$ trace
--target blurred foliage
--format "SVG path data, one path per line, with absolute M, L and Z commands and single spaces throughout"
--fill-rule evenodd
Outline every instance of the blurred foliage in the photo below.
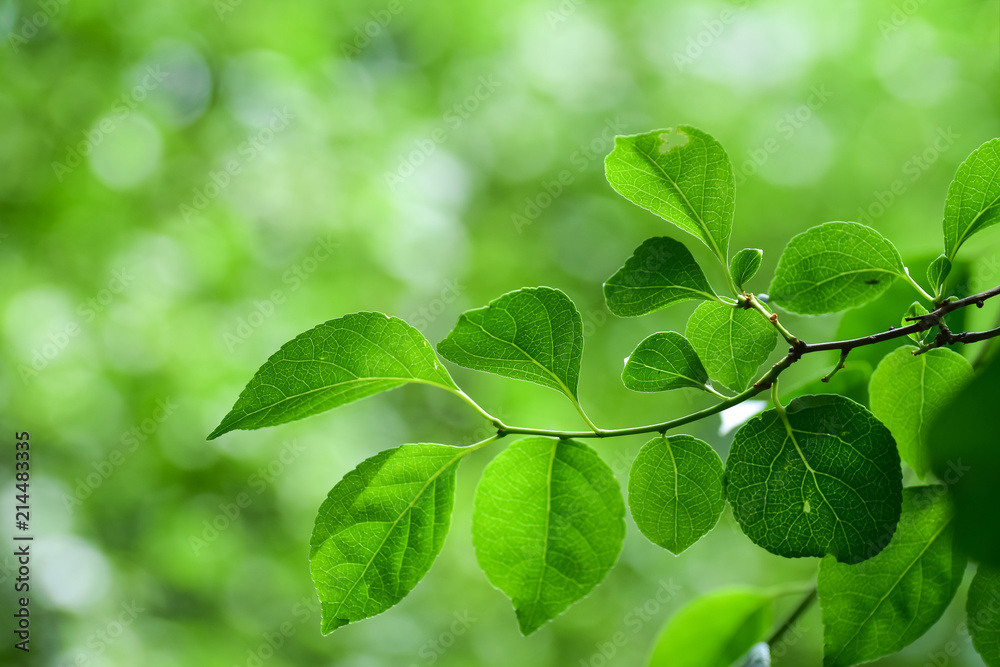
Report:
M 737 170 L 737 212 L 733 248 L 762 247 L 763 267 L 747 288 L 764 292 L 784 243 L 808 226 L 835 219 L 870 224 L 895 243 L 922 282 L 923 266 L 941 252 L 941 211 L 954 169 L 972 149 L 1000 133 L 999 3 L 989 2 L 585 2 L 253 2 L 151 3 L 2 0 L 0 7 L 0 225 L 0 313 L 2 320 L 0 399 L 6 434 L 29 429 L 33 446 L 32 665 L 335 665 L 345 667 L 449 665 L 635 665 L 644 659 L 665 619 L 696 594 L 732 584 L 772 585 L 811 578 L 818 563 L 773 557 L 743 538 L 728 512 L 713 532 L 678 559 L 646 541 L 631 523 L 622 559 L 594 594 L 530 638 L 520 638 L 509 604 L 476 567 L 469 531 L 473 485 L 490 455 L 471 456 L 460 471 L 453 530 L 431 573 L 397 609 L 323 638 L 308 569 L 308 540 L 316 510 L 332 485 L 364 458 L 401 442 L 469 443 L 484 436 L 483 423 L 452 396 L 413 386 L 302 422 L 205 441 L 250 375 L 282 343 L 319 322 L 357 310 L 377 310 L 408 319 L 436 343 L 462 312 L 523 285 L 549 285 L 566 291 L 583 311 L 587 340 L 580 397 L 597 423 L 611 427 L 669 418 L 711 403 L 706 396 L 635 395 L 619 382 L 622 359 L 653 330 L 682 330 L 693 303 L 642 319 L 611 319 L 600 286 L 644 239 L 676 230 L 617 196 L 603 179 L 603 162 L 613 135 L 689 123 L 709 131 L 727 148 Z M 456 369 L 456 381 L 508 423 L 577 428 L 577 418 L 554 391 Z M 880 665 L 924 665 L 948 651 L 949 665 L 979 665 L 964 633 L 961 591 L 946 616 L 926 637 Z M 910 300 L 893 294 L 846 317 L 788 318 L 787 325 L 808 341 L 896 325 Z M 968 291 L 994 286 L 1000 276 L 999 226 L 962 249 Z M 822 636 L 818 609 L 811 610 L 776 664 L 818 664 Z M 643 436 L 599 448 L 622 483 Z M 834 360 L 807 359 L 788 372 L 788 391 L 830 371 Z M 712 418 L 687 430 L 726 454 L 730 438 Z M 0 561 L 4 608 L 9 609 L 14 560 L 5 546 Z M 3 542 L 9 545 L 14 499 L 3 494 Z M 971 312 L 968 328 L 992 326 L 997 309 Z M 5 642 L 0 663 L 25 664 Z M 3 456 L 3 480 L 12 479 L 13 455 Z M 698 260 L 708 260 L 707 250 L 684 238 Z

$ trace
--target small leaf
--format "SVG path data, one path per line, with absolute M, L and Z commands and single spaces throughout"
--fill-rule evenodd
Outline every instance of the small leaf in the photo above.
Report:
M 735 181 L 733 167 L 724 149 L 713 137 L 691 126 L 683 125 L 638 135 L 616 137 L 614 150 L 605 159 L 606 178 L 617 192 L 637 205 L 650 211 L 700 239 L 725 266 L 735 209 Z
M 1000 568 L 1000 512 L 994 510 L 1000 507 L 1000 448 L 997 435 L 998 398 L 1000 394 L 1000 357 L 995 357 L 981 373 L 954 395 L 947 405 L 939 410 L 929 429 L 927 444 L 933 471 L 947 485 L 955 506 L 955 539 L 969 557 L 995 568 Z
M 944 613 L 962 580 L 967 561 L 953 546 L 951 526 L 952 512 L 943 486 L 909 487 L 903 491 L 902 513 L 894 535 L 883 550 L 871 559 L 857 565 L 845 565 L 828 556 L 822 560 L 818 580 L 818 592 L 823 614 L 825 649 L 824 667 L 846 667 L 897 652 L 923 635 Z
M 908 321 L 908 318 L 916 317 L 928 314 L 929 311 L 919 302 L 913 302 L 908 308 L 902 319 L 900 325 L 903 327 L 910 326 L 916 322 Z M 933 336 L 932 329 L 928 331 L 908 334 L 908 338 L 918 345 L 923 344 L 927 338 Z
M 617 560 L 625 533 L 623 496 L 612 471 L 590 447 L 578 442 L 534 437 L 517 441 L 494 459 L 485 470 L 476 492 L 472 530 L 477 559 L 492 584 L 511 597 L 522 634 L 529 635 L 589 593 L 605 576 Z
M 583 346 L 583 330 L 582 319 L 574 303 L 561 290 L 545 287 L 520 289 L 501 296 L 485 307 L 468 311 L 461 316 L 455 328 L 437 346 L 439 353 L 446 359 L 461 366 L 510 378 L 529 381 L 562 392 L 576 402 Z
M 680 554 L 716 526 L 725 505 L 723 464 L 718 454 L 705 442 L 687 435 L 678 435 L 669 437 L 658 437 L 648 442 L 640 451 L 632 466 L 629 481 L 629 505 L 634 519 L 641 532 L 651 541 L 675 554 Z
M 943 289 L 945 282 L 951 271 L 952 267 L 952 263 L 946 255 L 942 254 L 933 261 L 932 261 L 927 270 L 927 277 L 932 289 L 938 294 Z
M 735 283 L 738 289 L 743 289 L 745 284 L 756 275 L 761 264 L 763 252 L 761 249 L 743 249 L 736 254 L 732 259 L 730 265 L 730 272 Z
M 719 300 L 708 283 L 699 265 L 684 245 L 669 237 L 655 237 L 645 241 L 626 262 L 604 285 L 604 293 L 609 309 L 613 314 L 623 317 L 639 316 L 656 311 L 671 304 L 691 299 L 708 300 Z
M 651 335 L 642 341 L 628 359 L 622 375 L 623 383 L 628 389 L 639 392 L 657 392 L 687 387 L 697 388 L 705 390 L 709 381 L 708 375 L 697 354 L 687 339 L 675 332 L 662 332 Z
M 695 599 L 680 610 L 669 620 L 658 638 L 649 667 L 727 667 L 749 651 L 753 646 L 764 638 L 773 621 L 772 598 L 756 590 L 747 588 L 729 588 L 716 591 Z
M 455 474 L 461 458 L 470 450 L 434 444 L 409 444 L 374 455 L 347 474 L 331 491 L 319 510 L 310 544 L 311 571 L 322 605 L 322 633 L 328 634 L 340 627 L 381 613 L 404 598 L 427 572 L 440 551 L 449 527 L 454 498 Z
M 988 667 L 1000 667 L 1000 571 L 983 566 L 980 566 L 970 585 L 967 601 L 968 628 L 974 647 Z
M 866 304 L 884 293 L 897 277 L 905 277 L 905 271 L 899 253 L 893 245 L 872 228 L 853 222 L 828 222 L 812 228 L 792 238 L 780 258 L 770 290 L 770 300 L 790 312 L 813 315 L 836 312 Z
M 213 439 L 233 429 L 254 429 L 281 424 L 318 414 L 336 407 L 409 383 L 427 384 L 454 392 L 459 390 L 422 334 L 402 320 L 373 312 L 359 312 L 323 323 L 285 344 L 261 366 L 243 391 L 232 409 L 207 439 Z
M 955 177 L 949 188 L 945 205 L 943 228 L 946 256 L 953 260 L 959 248 L 970 236 L 1000 222 L 1000 137 L 986 142 L 974 151 L 959 167 Z
M 888 427 L 896 442 L 901 457 L 922 480 L 930 468 L 929 458 L 924 441 L 933 418 L 956 392 L 973 377 L 973 369 L 964 357 L 948 349 L 936 348 L 914 357 L 911 347 L 901 347 L 884 357 L 872 375 L 869 387 L 872 413 Z
M 753 379 L 760 365 L 767 360 L 777 341 L 777 335 L 773 326 L 756 311 L 714 302 L 709 302 L 700 305 L 689 318 L 686 329 L 686 336 L 706 368 L 711 378 L 736 391 L 744 391 Z
M 787 407 L 787 425 L 773 408 L 751 419 L 736 433 L 726 466 L 727 494 L 737 522 L 752 541 L 771 552 L 786 557 L 823 556 L 829 553 L 842 562 L 854 563 L 874 556 L 892 533 L 900 514 L 902 482 L 899 458 L 891 434 L 875 417 L 860 405 L 838 394 L 796 397 Z

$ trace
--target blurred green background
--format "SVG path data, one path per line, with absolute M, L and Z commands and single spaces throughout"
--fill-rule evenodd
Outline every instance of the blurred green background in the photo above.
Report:
M 410 0 L 268 3 L 259 0 L 153 3 L 3 0 L 0 11 L 0 252 L 3 448 L 2 538 L 9 546 L 13 515 L 13 431 L 30 431 L 33 455 L 32 654 L 14 654 L 5 620 L 2 664 L 85 665 L 589 666 L 642 664 L 664 619 L 697 594 L 735 583 L 769 586 L 810 580 L 818 562 L 774 558 L 744 538 L 728 512 L 715 531 L 679 558 L 647 542 L 631 524 L 621 560 L 597 591 L 530 638 L 521 638 L 509 603 L 476 566 L 469 533 L 472 490 L 493 448 L 463 463 L 451 535 L 431 572 L 402 604 L 385 614 L 322 637 L 306 554 L 315 511 L 330 488 L 362 459 L 403 442 L 470 443 L 485 436 L 484 423 L 451 395 L 408 387 L 301 422 L 204 441 L 259 365 L 286 340 L 328 318 L 373 309 L 408 319 L 436 344 L 462 312 L 524 285 L 550 285 L 568 292 L 583 313 L 587 340 L 580 396 L 594 420 L 607 428 L 667 419 L 711 403 L 692 393 L 633 395 L 618 380 L 624 357 L 653 330 L 682 330 L 692 303 L 637 320 L 612 320 L 599 287 L 646 237 L 667 234 L 683 239 L 721 289 L 721 275 L 700 243 L 614 194 L 602 175 L 611 137 L 689 122 L 711 133 L 728 149 L 737 171 L 737 218 L 732 248 L 763 247 L 764 267 L 749 287 L 764 292 L 782 247 L 792 235 L 826 220 L 856 220 L 873 226 L 896 244 L 922 283 L 924 265 L 941 251 L 942 202 L 955 169 L 971 150 L 1000 133 L 1000 2 L 903 0 L 895 2 L 613 2 L 596 0 L 418 3 Z M 453 368 L 458 383 L 509 424 L 580 428 L 566 400 L 544 388 Z M 878 665 L 981 665 L 961 628 L 964 587 L 944 619 L 922 640 Z M 847 318 L 786 318 L 805 340 L 831 339 L 844 327 L 870 332 L 897 323 L 912 295 L 897 291 Z M 1000 280 L 1000 226 L 963 248 L 963 290 L 986 289 Z M 777 659 L 779 665 L 819 664 L 822 640 L 819 610 L 813 608 Z M 597 444 L 623 484 L 643 437 Z M 827 373 L 834 360 L 809 358 L 787 373 L 789 390 Z M 687 429 L 726 454 L 731 436 L 714 417 Z M 4 545 L 0 573 L 5 611 L 12 605 L 13 556 Z M 969 314 L 990 327 L 996 306 Z M 796 602 L 783 597 L 779 617 Z

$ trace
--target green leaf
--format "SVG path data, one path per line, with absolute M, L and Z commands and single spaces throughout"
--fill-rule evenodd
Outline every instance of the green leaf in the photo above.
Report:
M 728 667 L 764 638 L 773 621 L 772 598 L 756 590 L 747 588 L 726 588 L 697 598 L 678 611 L 667 623 L 657 640 L 649 667 Z
M 521 632 L 527 636 L 589 593 L 604 578 L 619 556 L 625 532 L 624 503 L 613 472 L 590 447 L 575 441 L 533 437 L 512 444 L 486 467 L 476 493 L 472 528 L 477 560 L 492 584 L 512 599 Z
M 952 270 L 952 263 L 946 255 L 942 254 L 930 263 L 927 270 L 927 277 L 932 289 L 937 295 L 942 291 L 947 278 Z
M 933 471 L 948 487 L 955 505 L 955 540 L 972 559 L 1000 569 L 1000 512 L 994 510 L 1000 507 L 1000 449 L 997 434 L 997 413 L 1000 394 L 1000 357 L 993 360 L 983 371 L 963 388 L 939 411 L 930 428 L 927 442 Z
M 706 390 L 709 382 L 709 377 L 697 354 L 689 341 L 677 332 L 661 332 L 649 336 L 640 343 L 627 360 L 622 376 L 623 383 L 629 389 L 639 392 L 657 392 L 687 387 L 691 387 Z
M 948 191 L 945 206 L 943 228 L 946 256 L 953 260 L 961 245 L 972 235 L 1000 222 L 1000 137 L 986 142 L 974 151 L 959 167 Z
M 980 566 L 970 585 L 967 601 L 968 628 L 974 646 L 988 667 L 1000 667 L 1000 570 Z
M 648 442 L 640 451 L 631 468 L 628 499 L 633 518 L 642 533 L 651 541 L 675 554 L 680 554 L 715 527 L 725 506 L 724 469 L 719 455 L 705 442 L 688 435 L 661 436 Z
M 917 316 L 925 315 L 929 312 L 923 305 L 918 302 L 913 302 L 908 308 L 900 322 L 900 326 L 905 327 L 914 324 L 913 320 L 908 322 L 908 318 L 919 317 Z M 908 334 L 908 338 L 918 345 L 923 344 L 927 338 L 933 336 L 933 329 L 927 331 Z
M 718 297 L 708 283 L 699 265 L 683 244 L 669 237 L 655 237 L 647 240 L 638 247 L 622 268 L 604 283 L 604 293 L 609 309 L 613 314 L 623 317 L 639 316 L 650 313 L 677 302 L 693 299 L 718 301 Z
M 736 391 L 744 391 L 753 379 L 760 365 L 766 360 L 777 342 L 777 335 L 773 326 L 756 311 L 714 302 L 709 302 L 700 305 L 689 318 L 686 329 L 686 336 L 707 369 L 711 378 Z
M 954 547 L 951 532 L 952 510 L 947 500 L 945 488 L 940 486 L 906 488 L 903 492 L 903 509 L 895 534 L 879 554 L 861 564 L 845 565 L 828 556 L 822 560 L 818 580 L 818 592 L 823 614 L 825 649 L 824 667 L 846 667 L 897 652 L 923 635 L 941 617 L 954 595 L 964 575 L 966 560 Z
M 208 438 L 213 439 L 233 429 L 254 429 L 281 424 L 315 415 L 339 406 L 409 383 L 425 384 L 456 392 L 458 388 L 421 333 L 400 319 L 373 312 L 359 312 L 326 322 L 298 336 L 284 345 L 261 366 L 240 395 L 232 409 Z
M 736 254 L 732 259 L 730 265 L 730 272 L 737 288 L 742 290 L 747 282 L 755 276 L 758 271 L 761 264 L 763 252 L 761 249 L 743 249 Z
M 727 494 L 737 522 L 752 541 L 773 553 L 787 557 L 822 556 L 830 554 L 843 562 L 857 562 L 875 555 L 895 526 L 900 514 L 902 484 L 899 458 L 890 432 L 866 408 L 840 395 L 818 395 L 795 398 L 786 408 L 787 424 L 777 409 L 769 410 L 749 420 L 735 435 L 727 463 Z
M 561 290 L 545 287 L 520 289 L 503 295 L 482 308 L 471 310 L 461 315 L 455 328 L 437 346 L 439 353 L 446 359 L 461 366 L 510 378 L 529 381 L 562 392 L 576 402 L 583 346 L 583 330 L 582 319 L 574 303 Z
M 973 369 L 964 357 L 948 349 L 939 348 L 914 356 L 910 347 L 900 347 L 882 359 L 872 376 L 869 387 L 872 413 L 888 427 L 896 442 L 901 458 L 923 479 L 931 466 L 924 441 L 929 427 L 937 413 L 958 390 L 973 377 Z
M 735 186 L 734 172 L 728 156 L 723 148 L 713 137 L 691 126 L 683 125 L 644 134 L 616 137 L 614 150 L 605 159 L 606 179 L 619 194 L 695 236 L 707 245 L 725 266 L 734 215 Z
M 409 444 L 374 455 L 347 474 L 331 491 L 319 510 L 310 544 L 311 572 L 322 606 L 322 633 L 327 634 L 344 625 L 379 614 L 399 602 L 425 575 L 440 551 L 449 527 L 454 498 L 455 474 L 461 458 L 471 450 L 434 444 Z
M 835 312 L 863 305 L 883 294 L 897 277 L 907 277 L 898 251 L 891 243 L 872 228 L 853 222 L 828 222 L 812 228 L 792 238 L 780 258 L 770 290 L 770 300 L 790 312 L 815 315 Z

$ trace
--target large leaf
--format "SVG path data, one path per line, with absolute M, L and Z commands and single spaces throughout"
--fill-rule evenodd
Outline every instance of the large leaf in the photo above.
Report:
M 873 556 L 889 540 L 901 512 L 901 463 L 890 432 L 866 408 L 840 395 L 818 395 L 795 398 L 786 408 L 787 425 L 777 410 L 771 409 L 749 420 L 735 435 L 727 463 L 727 493 L 737 522 L 753 542 L 778 555 L 793 557 L 834 555 L 840 562 L 857 562 Z
M 671 304 L 691 299 L 708 300 L 718 300 L 700 267 L 686 247 L 680 242 L 668 237 L 655 237 L 645 241 L 616 273 L 604 283 L 604 292 L 609 310 L 616 315 L 624 317 L 638 316 L 653 312 Z
M 724 149 L 713 137 L 691 126 L 682 125 L 638 135 L 616 137 L 614 150 L 605 159 L 606 178 L 615 190 L 634 203 L 652 212 L 695 236 L 705 243 L 725 266 L 735 209 L 735 181 L 732 165 Z
M 968 628 L 975 648 L 988 667 L 1000 667 L 1000 570 L 980 566 L 970 585 L 967 601 Z
M 709 302 L 700 305 L 689 318 L 686 329 L 686 336 L 707 369 L 711 378 L 736 391 L 744 391 L 754 378 L 759 367 L 766 360 L 776 344 L 777 336 L 775 328 L 756 311 L 714 302 Z
M 439 353 L 446 359 L 462 366 L 511 378 L 529 381 L 560 391 L 576 401 L 583 346 L 583 331 L 582 318 L 572 301 L 561 290 L 545 287 L 519 289 L 504 295 L 482 308 L 471 310 L 461 315 L 455 328 L 437 346 Z
M 939 411 L 930 428 L 927 442 L 933 471 L 948 486 L 955 505 L 955 539 L 970 557 L 1000 569 L 1000 511 L 995 511 L 1000 505 L 1000 441 L 997 429 L 997 413 L 1000 400 L 1000 358 L 995 358 L 982 372 L 952 397 L 948 404 Z
M 828 222 L 812 228 L 792 238 L 780 258 L 770 290 L 771 301 L 788 311 L 803 314 L 818 314 L 831 313 L 866 304 L 884 293 L 897 277 L 905 277 L 905 270 L 898 252 L 892 244 L 872 228 L 853 222 Z
M 208 438 L 213 439 L 233 429 L 253 429 L 280 424 L 311 416 L 362 398 L 409 383 L 429 384 L 451 391 L 459 391 L 421 332 L 399 319 L 373 312 L 359 312 L 326 322 L 298 336 L 284 345 L 261 366 L 240 395 L 233 408 Z
M 945 205 L 943 228 L 946 256 L 953 260 L 961 245 L 973 234 L 1000 222 L 1000 137 L 986 142 L 974 151 L 959 167 L 955 177 L 949 188 Z
M 689 341 L 677 332 L 661 332 L 652 335 L 643 340 L 628 358 L 622 376 L 624 385 L 631 390 L 641 392 L 657 392 L 687 387 L 706 390 L 709 382 L 708 374 Z
M 589 593 L 606 575 L 619 556 L 625 532 L 623 498 L 612 471 L 591 448 L 578 442 L 534 437 L 523 439 L 511 445 L 488 465 L 476 491 L 472 530 L 477 559 L 492 584 L 511 597 L 522 634 L 530 634 Z
M 882 359 L 872 376 L 869 387 L 872 413 L 888 427 L 896 442 L 901 457 L 923 480 L 931 465 L 924 441 L 932 420 L 952 395 L 974 376 L 972 367 L 964 357 L 948 349 L 936 348 L 914 357 L 912 347 L 900 347 Z
M 415 586 L 429 569 L 441 548 L 449 527 L 454 498 L 455 475 L 459 461 L 469 450 L 433 444 L 408 444 L 376 454 L 347 474 L 331 491 L 319 510 L 310 544 L 311 571 L 322 605 L 322 632 L 327 634 L 346 624 L 376 615 L 396 604 Z
M 732 259 L 730 265 L 730 273 L 737 288 L 742 290 L 747 282 L 755 276 L 758 271 L 761 264 L 763 252 L 761 249 L 751 248 L 740 250 Z
M 668 622 L 658 638 L 649 667 L 728 667 L 764 638 L 772 623 L 772 598 L 759 591 L 747 588 L 730 588 L 713 592 L 695 599 L 676 613 Z
M 829 556 L 823 559 L 818 578 L 818 592 L 823 614 L 825 645 L 824 667 L 846 667 L 897 652 L 924 634 L 941 617 L 954 595 L 964 575 L 966 560 L 954 547 L 951 532 L 952 509 L 947 501 L 945 487 L 909 487 L 903 491 L 902 513 L 895 533 L 885 548 L 870 560 L 854 565 L 846 565 Z
M 695 543 L 716 525 L 725 506 L 724 469 L 719 455 L 705 442 L 688 435 L 658 437 L 648 442 L 640 451 L 630 471 L 628 503 L 634 519 L 641 532 L 651 541 L 675 554 L 679 554 Z

